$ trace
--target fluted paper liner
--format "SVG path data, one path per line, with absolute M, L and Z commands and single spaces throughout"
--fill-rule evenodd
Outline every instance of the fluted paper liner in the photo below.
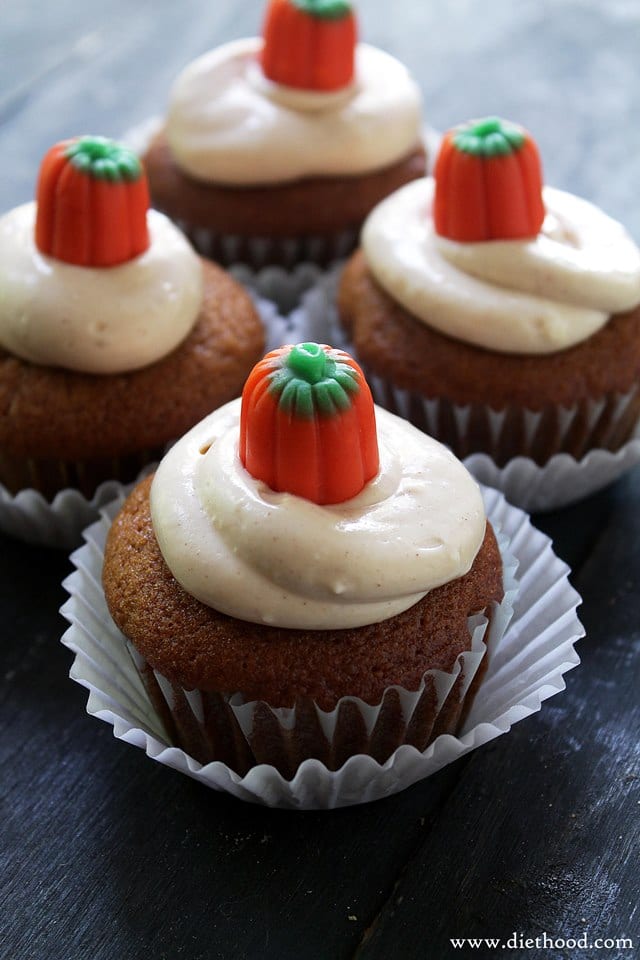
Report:
M 488 454 L 476 453 L 465 458 L 464 463 L 475 478 L 482 483 L 502 491 L 509 501 L 532 512 L 556 509 L 576 502 L 600 490 L 616 480 L 640 461 L 640 428 L 637 428 L 633 438 L 616 451 L 597 449 L 590 451 L 580 461 L 565 453 L 556 454 L 542 467 L 529 458 L 515 457 L 503 467 L 499 467 Z
M 63 489 L 50 501 L 35 489 L 25 489 L 13 495 L 0 483 L 0 531 L 28 543 L 67 549 L 75 548 L 82 540 L 82 531 L 98 517 L 101 509 L 118 495 L 121 485 L 116 479 L 100 484 L 91 500 L 75 489 Z
M 240 693 L 229 697 L 216 693 L 183 689 L 150 667 L 131 643 L 127 646 L 153 705 L 163 720 L 168 739 L 179 744 L 196 759 L 205 762 L 213 757 L 226 763 L 236 772 L 244 773 L 256 763 L 271 763 L 289 780 L 303 761 L 311 756 L 323 762 L 331 770 L 338 769 L 352 753 L 366 753 L 383 763 L 398 745 L 409 742 L 422 751 L 438 733 L 455 733 L 469 692 L 486 653 L 496 646 L 508 623 L 515 586 L 513 579 L 514 561 L 508 568 L 509 589 L 504 603 L 494 607 L 490 627 L 486 616 L 478 615 L 469 619 L 471 649 L 459 656 L 451 674 L 436 669 L 426 672 L 418 689 L 412 692 L 397 685 L 387 688 L 378 704 L 373 706 L 356 697 L 343 697 L 332 711 L 323 711 L 309 698 L 298 699 L 294 708 L 275 708 L 264 702 L 245 702 Z
M 484 488 L 485 505 L 492 524 L 509 542 L 509 550 L 518 562 L 518 596 L 508 598 L 504 612 L 513 600 L 513 617 L 505 634 L 496 615 L 492 622 L 487 671 L 458 734 L 440 734 L 424 751 L 404 743 L 382 764 L 362 753 L 351 757 L 336 771 L 331 771 L 317 758 L 301 762 L 290 781 L 271 766 L 259 763 L 242 776 L 220 761 L 203 765 L 169 741 L 157 711 L 153 709 L 125 643 L 107 611 L 101 584 L 102 553 L 110 521 L 124 498 L 124 489 L 117 501 L 104 511 L 102 519 L 85 532 L 87 543 L 72 556 L 77 569 L 64 583 L 71 596 L 61 611 L 71 624 L 62 641 L 76 654 L 70 676 L 90 691 L 87 712 L 112 724 L 115 736 L 144 749 L 150 757 L 185 773 L 208 786 L 253 802 L 296 809 L 332 808 L 371 801 L 396 793 L 510 729 L 512 724 L 539 710 L 542 702 L 564 688 L 563 674 L 580 663 L 573 644 L 584 633 L 575 611 L 581 599 L 568 582 L 568 567 L 554 555 L 549 538 L 533 527 L 525 513 L 507 503 L 500 493 Z M 513 565 L 508 561 L 505 567 L 513 577 Z M 193 707 L 197 719 L 199 705 L 195 697 Z M 509 579 L 507 590 L 510 595 L 514 587 Z M 365 721 L 371 731 L 371 713 Z
M 640 386 L 625 394 L 554 411 L 552 426 L 549 411 L 539 412 L 513 408 L 498 412 L 483 406 L 458 406 L 445 399 L 429 399 L 396 387 L 362 365 L 376 402 L 413 423 L 442 442 L 450 444 L 477 480 L 501 490 L 510 502 L 530 511 L 551 510 L 577 501 L 603 488 L 640 461 L 640 424 L 637 420 L 640 401 Z M 338 319 L 335 298 L 340 268 L 336 267 L 304 295 L 302 304 L 291 316 L 292 331 L 299 340 L 316 339 L 357 355 Z M 556 432 L 555 447 L 565 444 L 574 452 L 555 452 L 540 464 L 540 451 L 551 426 Z M 485 435 L 487 447 L 484 453 L 468 452 L 467 432 L 471 426 Z M 506 459 L 504 455 L 515 435 L 523 454 Z M 620 437 L 628 436 L 632 430 L 631 438 L 620 445 Z
M 51 500 L 35 489 L 27 488 L 14 495 L 0 482 L 0 531 L 25 542 L 67 549 L 76 548 L 82 541 L 82 531 L 99 517 L 100 509 L 114 498 L 121 488 L 118 472 L 119 460 L 114 456 L 114 478 L 99 485 L 92 497 L 85 496 L 80 490 L 71 488 L 61 489 Z M 258 274 L 250 288 L 255 304 L 265 327 L 267 352 L 290 339 L 289 322 L 279 314 L 276 305 L 258 292 L 273 282 L 270 277 L 263 278 Z M 162 454 L 162 450 L 157 450 L 147 456 L 140 454 L 138 470 Z M 69 465 L 61 460 L 58 473 L 63 477 Z M 132 455 L 127 455 L 129 477 L 137 472 L 131 466 Z
M 611 438 L 617 433 L 628 434 L 630 425 L 637 420 L 637 407 L 640 400 L 640 386 L 627 394 L 556 411 L 555 423 L 559 444 L 575 433 L 575 426 L 579 421 L 581 437 L 578 456 L 563 451 L 554 453 L 542 464 L 527 455 L 512 456 L 504 462 L 499 452 L 517 430 L 523 438 L 525 452 L 535 449 L 538 438 L 549 430 L 548 413 L 508 408 L 501 411 L 478 407 L 459 407 L 443 399 L 427 399 L 398 388 L 374 374 L 362 364 L 375 401 L 389 410 L 407 419 L 454 450 L 477 480 L 501 490 L 511 502 L 532 512 L 555 509 L 575 502 L 603 488 L 640 461 L 640 425 L 636 426 L 632 438 L 616 449 L 587 448 L 597 430 L 601 442 L 616 442 Z M 463 453 L 468 448 L 466 431 L 472 419 L 483 423 L 488 441 L 488 452 Z M 606 432 L 598 430 L 606 419 Z M 342 348 L 352 352 L 348 345 Z

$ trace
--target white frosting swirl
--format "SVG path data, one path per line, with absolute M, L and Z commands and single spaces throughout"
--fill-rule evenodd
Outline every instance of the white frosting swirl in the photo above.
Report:
M 181 72 L 172 90 L 166 126 L 167 137 L 176 162 L 188 174 L 199 180 L 235 185 L 282 182 L 313 176 L 353 175 L 379 169 L 400 159 L 419 143 L 421 131 L 421 94 L 404 66 L 386 52 L 361 43 L 356 48 L 355 83 L 346 90 L 330 93 L 297 90 L 267 81 L 256 61 L 263 42 L 257 37 L 230 42 L 198 58 Z
M 151 510 L 155 534 L 170 571 L 187 592 L 219 611 L 247 621 L 300 629 L 338 629 L 378 622 L 408 609 L 430 590 L 469 572 L 485 533 L 485 513 L 479 488 L 465 468 L 446 448 L 396 416 L 376 407 L 381 464 L 379 473 L 355 499 L 325 507 L 286 493 L 277 493 L 245 471 L 237 454 L 241 400 L 235 400 L 210 415 L 182 438 L 162 460 L 151 487 Z
M 522 354 L 545 354 L 562 350 L 586 339 L 603 326 L 611 314 L 634 308 L 640 301 L 640 251 L 622 226 L 589 202 L 559 190 L 545 187 L 543 196 L 547 213 L 541 234 L 530 240 L 459 243 L 435 235 L 431 213 L 435 181 L 428 178 L 412 182 L 384 200 L 369 216 L 362 231 L 362 246 L 371 272 L 385 290 L 419 320 L 449 336 L 498 352 Z
M 169 354 L 190 332 L 202 306 L 203 288 L 202 263 L 181 232 L 163 215 L 151 209 L 148 213 L 150 246 L 143 254 L 121 265 L 104 268 L 77 266 L 41 254 L 34 243 L 35 202 L 12 209 L 0 219 L 0 345 L 15 355 L 30 362 L 94 374 L 120 373 L 147 366 Z

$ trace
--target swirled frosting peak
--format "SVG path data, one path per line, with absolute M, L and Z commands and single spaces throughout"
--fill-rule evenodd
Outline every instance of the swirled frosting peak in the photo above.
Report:
M 286 182 L 305 177 L 354 175 L 382 168 L 401 159 L 419 143 L 421 131 L 421 102 L 419 90 L 403 65 L 387 53 L 362 43 L 356 47 L 354 83 L 342 89 L 329 92 L 299 89 L 267 80 L 257 62 L 264 42 L 257 37 L 226 43 L 192 62 L 177 79 L 172 90 L 165 131 L 175 160 L 184 172 L 198 180 L 233 185 Z
M 35 204 L 30 203 L 14 209 L 0 218 L 0 345 L 13 354 L 33 363 L 96 374 L 120 373 L 144 367 L 169 354 L 188 335 L 200 312 L 203 293 L 202 264 L 184 236 L 164 215 L 152 210 L 147 213 L 150 243 L 142 254 L 117 266 L 103 267 L 80 266 L 41 254 L 34 242 Z
M 368 217 L 362 232 L 362 244 L 369 268 L 380 285 L 418 320 L 448 336 L 499 352 L 522 354 L 546 354 L 569 348 L 597 332 L 612 314 L 632 309 L 640 303 L 640 251 L 623 227 L 587 201 L 549 186 L 542 189 L 546 216 L 540 233 L 528 239 L 461 242 L 436 235 L 433 220 L 434 180 L 427 178 L 410 183 L 380 203 Z
M 376 407 L 380 470 L 358 495 L 340 504 L 322 505 L 289 493 L 277 493 L 242 467 L 238 451 L 241 403 L 236 399 L 209 416 L 183 437 L 162 460 L 151 487 L 151 508 L 154 531 L 168 568 L 186 591 L 218 611 L 248 621 L 288 628 L 311 629 L 340 629 L 378 622 L 408 609 L 433 588 L 467 574 L 483 541 L 486 521 L 480 489 L 461 463 L 444 447 L 396 416 Z

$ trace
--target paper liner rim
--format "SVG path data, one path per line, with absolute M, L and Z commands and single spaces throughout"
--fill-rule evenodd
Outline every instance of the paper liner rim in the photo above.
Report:
M 179 748 L 160 741 L 157 736 L 131 724 L 104 703 L 110 697 L 82 675 L 81 660 L 89 656 L 75 636 L 81 629 L 72 611 L 76 596 L 73 580 L 85 574 L 79 566 L 63 583 L 70 595 L 60 611 L 70 623 L 61 640 L 75 655 L 70 671 L 71 678 L 89 691 L 87 713 L 112 724 L 115 737 L 143 748 L 150 758 L 175 768 L 214 789 L 231 793 L 243 799 L 272 806 L 311 809 L 326 808 L 364 802 L 394 793 L 429 775 L 444 765 L 508 731 L 513 724 L 539 710 L 544 701 L 565 688 L 564 674 L 580 663 L 574 644 L 585 632 L 575 612 L 582 599 L 568 581 L 569 567 L 553 554 L 549 538 L 532 526 L 526 513 L 508 503 L 500 492 L 484 488 L 487 514 L 498 528 L 506 518 L 516 530 L 509 547 L 518 561 L 518 544 L 524 535 L 538 542 L 537 556 L 548 551 L 553 559 L 546 573 L 553 572 L 553 586 L 545 588 L 544 597 L 557 587 L 563 598 L 562 616 L 569 621 L 560 628 L 557 649 L 559 661 L 540 686 L 490 720 L 481 720 L 458 736 L 443 733 L 423 752 L 408 744 L 399 746 L 383 765 L 367 755 L 358 754 L 347 759 L 338 771 L 331 771 L 318 759 L 303 760 L 290 781 L 273 767 L 265 764 L 254 766 L 242 777 L 219 760 L 202 765 Z M 103 518 L 85 531 L 86 544 L 72 555 L 72 561 L 83 551 L 90 551 L 96 546 L 91 535 L 109 521 L 109 509 L 117 506 L 114 502 L 101 511 Z M 366 772 L 366 796 L 349 796 L 349 774 Z M 314 802 L 299 795 L 310 779 L 323 785 Z M 389 773 L 396 773 L 396 783 L 386 785 L 381 793 L 376 793 L 376 782 Z M 517 617 L 508 627 L 503 640 L 518 623 Z M 456 755 L 441 759 L 452 745 Z M 491 662 L 483 683 L 491 677 Z M 121 488 L 122 499 L 126 488 Z

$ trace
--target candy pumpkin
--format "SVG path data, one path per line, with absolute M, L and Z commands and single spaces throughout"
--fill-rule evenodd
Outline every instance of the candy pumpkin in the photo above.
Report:
M 149 200 L 146 178 L 140 161 L 127 147 L 105 138 L 86 136 L 56 143 L 45 155 L 41 165 L 37 188 L 37 210 L 35 232 L 35 244 L 42 253 L 71 264 L 92 267 L 110 267 L 126 262 L 144 252 L 149 246 L 147 215 Z
M 529 133 L 522 128 L 497 118 L 492 117 L 455 128 L 445 134 L 436 163 L 434 174 L 436 184 L 433 213 L 435 229 L 438 234 L 452 240 L 466 242 L 531 238 L 539 233 L 545 214 L 542 193 L 542 171 L 537 147 Z
M 353 81 L 357 24 L 351 4 L 345 0 L 269 0 L 263 30 L 264 43 L 261 56 L 261 64 L 265 76 L 272 81 L 295 88 L 329 92 L 348 86 Z
M 241 461 L 251 475 L 265 482 L 272 490 L 294 494 L 320 504 L 340 503 L 356 496 L 378 472 L 379 460 L 373 399 L 361 369 L 348 354 L 317 343 L 303 343 L 294 346 L 288 345 L 268 353 L 253 369 L 244 388 L 242 399 L 239 452 Z

